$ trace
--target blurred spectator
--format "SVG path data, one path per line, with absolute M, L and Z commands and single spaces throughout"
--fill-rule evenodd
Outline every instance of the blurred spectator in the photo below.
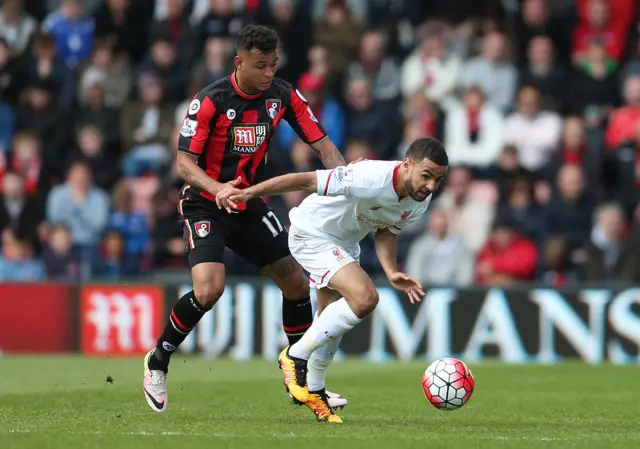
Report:
M 559 55 L 562 61 L 568 61 L 569 39 L 566 20 L 559 17 L 553 17 L 550 12 L 547 0 L 525 0 L 523 4 L 521 16 L 516 28 L 516 33 L 518 37 L 518 62 L 521 64 L 525 63 L 525 58 L 528 50 L 530 55 L 533 41 L 537 39 L 541 38 L 549 42 L 553 41 L 558 45 Z
M 315 0 L 312 11 L 312 17 L 317 21 L 321 20 L 324 16 L 326 19 L 326 9 L 335 4 L 343 5 L 353 15 L 354 19 L 361 23 L 365 23 L 367 16 L 366 14 L 367 10 L 367 3 L 360 0 Z
M 569 260 L 569 251 L 565 240 L 561 237 L 551 237 L 542 248 L 542 270 L 540 278 L 543 284 L 547 285 L 554 288 L 564 288 L 567 284 L 577 282 L 577 277 L 575 271 L 571 267 Z
M 89 57 L 92 46 L 93 33 L 95 28 L 94 20 L 85 13 L 84 6 L 81 0 L 62 0 L 59 9 L 48 16 L 43 23 L 42 28 L 44 32 L 54 37 L 58 51 L 68 67 L 74 69 L 87 58 Z
M 429 212 L 428 223 L 428 232 L 413 242 L 407 258 L 405 272 L 416 279 L 423 285 L 434 286 L 443 286 L 466 287 L 472 284 L 474 277 L 474 254 L 466 248 L 464 244 L 458 237 L 450 235 L 448 228 L 449 224 L 447 214 L 435 208 Z
M 19 57 L 25 50 L 32 36 L 38 27 L 36 20 L 24 11 L 24 0 L 4 0 L 0 12 L 0 35 L 8 44 L 14 57 Z
M 640 254 L 636 243 L 626 238 L 625 213 L 621 206 L 615 203 L 606 203 L 596 207 L 594 224 L 590 241 L 586 246 L 587 257 L 583 267 L 584 273 L 584 280 L 588 282 L 627 282 L 631 283 L 640 281 Z
M 204 17 L 201 22 L 200 29 L 200 34 L 202 40 L 212 37 L 235 38 L 241 29 L 251 21 L 249 16 L 245 13 L 235 8 L 233 0 L 207 0 L 209 4 L 210 10 Z
M 355 79 L 364 78 L 368 79 L 372 87 L 374 97 L 376 101 L 393 101 L 399 98 L 400 94 L 400 74 L 399 69 L 394 59 L 388 56 L 386 48 L 386 37 L 381 31 L 375 30 L 371 30 L 364 33 L 361 40 L 357 60 L 351 63 L 348 68 L 348 81 Z
M 114 187 L 112 194 L 112 211 L 107 224 L 108 229 L 120 231 L 125 241 L 125 249 L 126 257 L 132 261 L 137 260 L 137 264 L 141 264 L 143 257 L 148 253 L 150 237 L 149 224 L 149 217 L 144 213 L 133 210 L 132 195 L 129 184 L 121 182 Z
M 208 37 L 205 43 L 204 57 L 200 62 L 196 64 L 192 71 L 191 78 L 191 83 L 200 89 L 229 75 L 235 68 L 233 64 L 232 44 L 227 38 L 217 37 Z M 184 113 L 184 109 L 181 114 L 180 120 L 182 120 Z
M 150 54 L 141 63 L 138 67 L 137 73 L 140 78 L 147 72 L 154 72 L 161 78 L 165 98 L 170 101 L 179 102 L 184 100 L 185 91 L 188 74 L 183 63 L 178 58 L 177 48 L 173 42 L 166 37 L 160 36 L 155 38 L 152 44 Z
M 70 157 L 70 162 L 80 161 L 90 167 L 96 187 L 110 191 L 120 176 L 119 162 L 115 151 L 105 143 L 101 130 L 96 125 L 86 125 L 79 128 L 77 132 L 77 147 Z
M 100 244 L 94 264 L 93 273 L 97 278 L 112 280 L 118 280 L 140 274 L 140 268 L 136 260 L 127 256 L 125 238 L 121 232 L 116 230 L 108 230 Z
M 62 164 L 66 147 L 69 142 L 70 132 L 70 124 L 65 114 L 56 107 L 54 87 L 44 82 L 25 88 L 22 104 L 17 113 L 17 128 L 29 130 L 37 134 L 42 142 L 46 142 L 43 154 L 46 165 L 52 168 L 55 174 L 59 174 L 62 169 Z
M 24 79 L 21 81 L 26 85 L 33 85 L 43 83 L 50 85 L 54 88 L 58 95 L 58 103 L 66 108 L 72 106 L 75 99 L 75 77 L 73 72 L 68 68 L 56 49 L 56 44 L 52 37 L 45 34 L 37 34 L 34 38 L 31 54 L 26 57 L 22 75 Z
M 13 112 L 9 106 L 15 106 L 23 83 L 19 61 L 11 58 L 11 50 L 5 40 L 0 37 L 0 106 L 2 107 L 0 123 L 0 145 L 6 144 L 7 137 L 13 129 Z
M 343 99 L 344 93 L 344 85 L 343 81 L 344 74 L 336 71 L 332 65 L 328 50 L 324 47 L 320 45 L 313 45 L 308 52 L 309 68 L 309 73 L 324 79 L 325 88 L 328 93 L 339 101 Z
M 131 86 L 130 64 L 127 56 L 121 53 L 114 53 L 112 44 L 105 40 L 94 40 L 94 48 L 90 60 L 81 71 L 78 93 L 79 103 L 84 104 L 92 102 L 88 97 L 88 90 L 93 87 L 99 87 L 103 90 L 104 104 L 110 107 L 121 107 L 128 97 Z
M 361 140 L 352 140 L 347 143 L 344 157 L 347 163 L 351 163 L 359 159 L 368 159 L 373 160 L 377 159 L 377 155 L 373 151 L 371 147 L 368 142 Z
M 528 282 L 533 281 L 538 258 L 538 250 L 534 243 L 518 231 L 518 226 L 512 219 L 500 217 L 494 225 L 489 240 L 477 257 L 477 267 L 476 282 L 482 285 L 512 285 L 522 282 Z
M 604 50 L 607 55 L 615 61 L 620 61 L 625 49 L 626 39 L 626 27 L 616 22 L 612 17 L 609 8 L 609 3 L 605 0 L 588 0 L 588 7 L 586 13 L 585 21 L 581 21 L 574 30 L 573 43 L 573 57 L 574 61 L 581 62 L 587 57 L 586 55 L 589 51 L 588 47 L 596 42 L 604 46 Z
M 18 238 L 26 240 L 31 244 L 33 248 L 37 248 L 39 243 L 38 234 L 38 230 L 44 217 L 44 206 L 38 197 L 26 196 L 24 179 L 16 173 L 9 172 L 4 174 L 2 181 L 2 192 L 0 206 L 0 232 L 5 232 L 8 228 Z
M 557 181 L 557 194 L 553 196 L 547 207 L 545 220 L 546 224 L 546 234 L 548 238 L 554 236 L 562 236 L 567 242 L 571 255 L 571 260 L 581 259 L 584 254 L 578 251 L 587 243 L 591 230 L 592 217 L 594 208 L 594 202 L 591 196 L 586 192 L 584 175 L 581 167 L 574 165 L 565 165 L 559 170 Z
M 177 52 L 177 57 L 182 64 L 189 65 L 193 62 L 200 49 L 197 43 L 198 32 L 190 24 L 186 0 L 165 0 L 166 14 L 163 18 L 154 20 L 151 25 L 150 33 L 155 42 L 159 39 L 165 40 L 173 45 Z
M 606 122 L 609 113 L 618 103 L 618 90 L 616 66 L 614 62 L 608 60 L 603 46 L 592 42 L 589 46 L 584 60 L 580 63 L 579 68 L 570 78 L 568 98 L 569 113 L 584 117 L 588 126 L 592 128 L 601 128 Z
M 518 155 L 518 149 L 512 145 L 504 145 L 496 164 L 492 168 L 490 178 L 495 182 L 498 189 L 498 195 L 501 202 L 505 201 L 511 185 L 515 180 L 532 177 L 531 172 L 520 165 Z
M 141 59 L 148 46 L 147 36 L 150 24 L 150 15 L 146 13 L 144 2 L 127 0 L 105 0 L 99 4 L 94 16 L 95 24 L 95 38 L 106 40 L 115 53 L 125 53 L 132 64 Z
M 175 267 L 185 267 L 186 263 L 186 246 L 184 240 L 177 208 L 175 206 L 175 199 L 176 191 L 169 189 L 162 189 L 156 193 L 154 200 L 154 221 L 151 234 L 153 252 L 152 255 L 152 267 L 158 268 Z
M 615 149 L 621 145 L 633 142 L 636 136 L 638 124 L 640 123 L 640 75 L 627 78 L 624 87 L 624 96 L 625 102 L 624 106 L 613 111 L 611 115 L 606 135 L 606 144 L 609 149 Z
M 339 103 L 331 96 L 326 93 L 324 80 L 318 76 L 310 73 L 305 73 L 300 79 L 297 86 L 314 114 L 322 124 L 329 137 L 336 145 L 338 149 L 342 150 L 345 140 L 345 115 Z M 296 136 L 295 132 L 288 123 L 284 122 L 280 125 L 276 140 L 280 148 L 287 149 L 291 147 Z
M 484 93 L 478 87 L 471 87 L 464 92 L 463 102 L 452 102 L 447 110 L 445 126 L 445 146 L 448 152 L 450 165 L 455 166 L 464 165 L 484 169 L 497 161 L 501 147 L 503 119 L 500 111 L 490 103 L 485 101 Z
M 540 93 L 536 87 L 523 85 L 518 92 L 517 110 L 506 118 L 504 124 L 504 143 L 517 146 L 519 162 L 524 168 L 534 172 L 542 170 L 548 164 L 557 148 L 560 140 L 562 128 L 562 119 L 558 114 L 540 110 Z
M 493 32 L 484 37 L 481 56 L 466 62 L 463 68 L 460 83 L 463 88 L 469 88 L 473 86 L 479 86 L 486 94 L 487 100 L 499 108 L 503 112 L 508 112 L 513 104 L 517 80 L 517 72 L 507 57 L 507 43 L 504 34 Z
M 48 189 L 49 175 L 47 168 L 44 163 L 41 153 L 41 143 L 35 133 L 28 131 L 20 131 L 14 137 L 12 144 L 12 150 L 6 164 L 7 169 L 14 172 L 20 176 L 23 180 L 25 193 L 30 196 L 40 194 Z M 0 167 L 0 176 L 3 172 L 2 167 Z
M 620 84 L 623 92 L 628 78 L 636 76 L 640 76 L 640 39 L 636 39 L 635 46 L 632 59 L 626 62 L 622 70 L 620 77 Z
M 381 102 L 376 102 L 373 97 L 372 86 L 366 79 L 355 79 L 350 82 L 347 89 L 347 100 L 349 108 L 348 121 L 349 138 L 361 139 L 368 141 L 374 151 L 380 158 L 387 159 L 395 152 L 395 146 L 400 136 L 402 124 L 394 106 Z
M 565 98 L 567 86 L 567 75 L 563 67 L 557 64 L 554 58 L 553 42 L 548 37 L 542 36 L 533 37 L 529 42 L 528 55 L 528 61 L 525 67 L 520 71 L 519 80 L 519 85 L 529 85 L 536 86 L 540 92 L 541 96 L 541 108 L 556 112 L 562 112 L 564 108 Z
M 267 6 L 263 9 L 269 12 L 263 17 L 259 17 L 260 22 L 274 28 L 279 35 L 278 50 L 278 76 L 294 84 L 308 68 L 307 53 L 313 38 L 313 28 L 307 5 L 296 0 L 267 0 L 262 2 Z
M 166 144 L 174 129 L 174 117 L 175 105 L 166 102 L 161 80 L 154 73 L 143 73 L 138 80 L 138 92 L 140 100 L 128 103 L 122 112 L 120 119 L 120 128 L 126 155 L 122 161 L 122 169 L 125 176 L 138 176 L 148 171 L 157 173 L 162 165 L 168 161 L 169 155 Z
M 363 30 L 361 25 L 357 20 L 353 18 L 349 7 L 345 5 L 344 0 L 330 0 L 327 5 L 321 21 L 314 26 L 314 33 L 313 42 L 326 48 L 331 58 L 331 66 L 338 72 L 343 72 L 351 62 L 357 54 L 357 50 Z
M 33 250 L 28 241 L 19 238 L 15 236 L 10 232 L 3 234 L 2 251 L 0 258 L 0 281 L 5 282 L 37 282 L 45 279 L 45 271 L 42 262 L 34 257 Z
M 628 215 L 632 215 L 636 208 L 640 209 L 640 121 L 636 123 L 636 135 L 634 141 L 627 144 L 622 145 L 614 151 L 607 155 L 604 181 L 607 188 L 611 191 L 612 195 L 624 208 Z
M 70 231 L 65 225 L 55 225 L 50 229 L 48 239 L 43 250 L 42 258 L 47 276 L 57 280 L 74 280 L 78 274 L 78 264 L 77 255 L 73 248 L 73 244 Z
M 404 62 L 402 66 L 402 91 L 405 99 L 419 91 L 424 92 L 428 98 L 444 106 L 452 100 L 458 79 L 459 79 L 462 67 L 462 60 L 454 54 L 447 54 L 444 38 L 436 35 L 427 37 L 421 44 Z
M 544 218 L 545 220 L 544 211 L 536 202 L 533 181 L 529 177 L 514 179 L 509 186 L 504 203 L 502 203 L 499 209 L 498 216 L 502 217 L 506 217 L 516 223 L 522 234 L 538 244 L 542 243 L 544 229 L 545 229 Z
M 489 234 L 494 215 L 494 211 L 491 205 L 474 197 L 470 193 L 472 179 L 470 171 L 461 167 L 451 169 L 447 177 L 445 189 L 435 203 L 447 216 L 449 225 L 449 231 L 452 235 L 460 237 L 463 241 L 466 247 L 475 253 L 484 245 Z M 468 226 L 471 222 L 474 226 Z
M 89 69 L 84 74 L 81 86 L 83 90 L 82 94 L 84 98 L 83 104 L 76 109 L 76 115 L 74 122 L 76 129 L 86 125 L 93 125 L 99 128 L 105 141 L 109 144 L 118 147 L 120 143 L 119 124 L 119 112 L 115 106 L 108 106 L 106 96 L 106 90 L 109 76 L 108 73 L 99 69 Z
M 315 158 L 313 150 L 303 141 L 298 137 L 296 137 L 291 148 L 290 155 L 294 171 L 299 172 L 312 171 L 315 164 L 314 158 Z
M 583 165 L 584 159 L 588 151 L 583 120 L 578 117 L 567 117 L 564 122 L 561 140 L 559 146 L 559 156 L 563 164 L 568 164 Z
M 421 91 L 417 91 L 409 97 L 405 103 L 403 110 L 403 116 L 406 122 L 414 122 L 420 125 L 422 137 L 427 136 L 434 137 L 440 140 L 444 140 L 445 115 L 443 110 L 434 103 Z
M 47 220 L 53 224 L 64 224 L 69 228 L 74 246 L 87 255 L 97 244 L 107 224 L 109 209 L 109 197 L 103 190 L 94 186 L 90 169 L 87 165 L 81 162 L 75 162 L 69 169 L 66 183 L 52 189 L 47 200 L 46 209 Z

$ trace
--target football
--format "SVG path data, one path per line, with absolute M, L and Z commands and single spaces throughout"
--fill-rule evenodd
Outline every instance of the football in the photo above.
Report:
M 422 378 L 422 384 L 424 393 L 426 397 L 433 406 L 441 410 L 454 410 L 460 408 L 469 400 L 473 393 L 475 385 L 475 381 L 471 371 L 463 361 L 453 358 L 443 358 L 435 361 L 427 368 Z

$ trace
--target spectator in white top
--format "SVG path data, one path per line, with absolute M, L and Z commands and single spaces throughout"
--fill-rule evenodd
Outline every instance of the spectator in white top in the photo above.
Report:
M 447 177 L 444 193 L 435 201 L 435 206 L 443 211 L 447 215 L 450 234 L 460 237 L 468 249 L 476 253 L 484 246 L 489 236 L 494 216 L 494 209 L 491 204 L 476 197 L 470 193 L 472 178 L 470 171 L 465 168 L 452 168 Z
M 492 102 L 504 112 L 508 112 L 512 106 L 517 82 L 517 71 L 511 62 L 507 60 L 506 41 L 505 36 L 498 32 L 492 32 L 484 37 L 482 55 L 469 61 L 464 65 L 460 81 L 460 85 L 465 88 L 472 86 L 480 86 L 487 95 L 487 100 Z
M 469 286 L 474 280 L 474 266 L 475 262 L 473 253 L 468 249 L 460 238 L 449 233 L 449 226 L 447 214 L 443 211 L 436 208 L 429 213 L 428 224 L 428 232 L 413 242 L 407 259 L 405 272 L 410 276 L 416 279 L 423 285 L 427 285 L 463 287 Z
M 445 145 L 448 151 L 450 166 L 466 165 L 474 168 L 484 169 L 495 163 L 499 156 L 501 148 L 503 116 L 501 112 L 495 106 L 485 101 L 483 92 L 478 87 L 471 87 L 464 94 L 463 103 L 456 101 L 451 103 L 447 111 L 445 122 Z
M 439 35 L 432 35 L 427 37 L 414 53 L 409 56 L 402 65 L 402 95 L 407 98 L 417 91 L 424 91 L 429 99 L 437 103 L 444 105 L 452 99 L 462 67 L 462 60 L 457 56 L 447 54 L 443 37 Z
M 517 110 L 506 118 L 504 125 L 504 143 L 517 146 L 520 165 L 531 171 L 538 171 L 544 168 L 551 159 L 559 144 L 562 132 L 562 119 L 557 113 L 540 110 L 540 93 L 537 87 L 530 85 L 526 85 L 519 88 Z

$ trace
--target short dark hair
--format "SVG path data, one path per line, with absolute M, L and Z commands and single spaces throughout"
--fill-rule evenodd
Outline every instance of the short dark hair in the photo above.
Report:
M 277 48 L 278 37 L 276 31 L 265 26 L 259 25 L 248 25 L 241 30 L 237 37 L 236 48 L 238 52 L 256 50 L 263 54 L 267 54 L 275 52 Z
M 405 157 L 416 160 L 428 159 L 440 166 L 448 166 L 449 164 L 447 153 L 442 143 L 437 139 L 430 137 L 416 139 L 409 147 L 406 152 Z

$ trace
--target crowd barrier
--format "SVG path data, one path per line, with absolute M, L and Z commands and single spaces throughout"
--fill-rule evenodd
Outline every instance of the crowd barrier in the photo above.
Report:
M 344 338 L 340 355 L 361 356 L 377 361 L 392 359 L 408 360 L 453 355 L 472 362 L 487 358 L 510 363 L 553 363 L 568 358 L 577 358 L 592 364 L 605 363 L 626 364 L 640 362 L 640 288 L 561 291 L 550 289 L 474 289 L 430 288 L 422 304 L 413 305 L 391 288 L 379 286 L 380 302 L 374 314 Z M 130 284 L 126 285 L 0 284 L 0 349 L 6 353 L 81 353 L 88 356 L 140 356 L 154 345 L 171 307 L 182 294 L 191 289 L 189 285 Z M 182 353 L 196 353 L 211 357 L 226 356 L 240 360 L 258 357 L 273 360 L 286 344 L 286 338 L 281 328 L 281 293 L 274 285 L 260 281 L 240 279 L 229 283 L 223 297 L 212 311 L 206 315 L 179 349 Z

